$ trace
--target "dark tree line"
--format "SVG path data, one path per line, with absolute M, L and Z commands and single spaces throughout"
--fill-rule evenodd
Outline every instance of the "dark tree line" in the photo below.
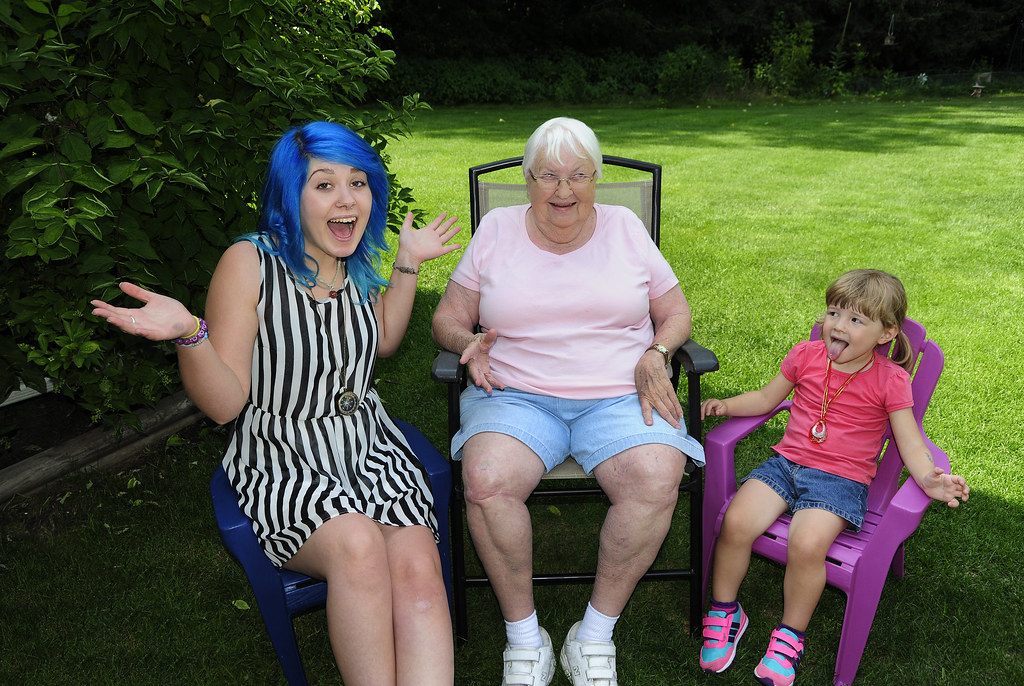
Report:
M 995 70 L 1024 71 L 1021 46 L 1024 41 L 1024 4 L 1019 0 L 730 0 L 715 2 L 691 0 L 596 0 L 385 0 L 381 0 L 383 25 L 391 29 L 394 41 L 383 41 L 403 59 L 495 57 L 541 53 L 599 55 L 614 51 L 649 57 L 690 44 L 738 57 L 748 68 L 764 57 L 773 34 L 805 22 L 813 29 L 814 61 L 825 65 L 857 53 L 874 69 L 888 69 L 898 73 Z

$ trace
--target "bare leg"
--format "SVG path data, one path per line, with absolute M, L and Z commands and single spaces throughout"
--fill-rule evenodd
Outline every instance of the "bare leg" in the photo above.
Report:
M 796 512 L 790 525 L 784 588 L 784 610 L 782 622 L 799 631 L 805 631 L 826 584 L 825 558 L 829 548 L 848 523 L 845 519 L 823 509 L 803 509 Z
M 450 615 L 438 551 L 432 532 L 424 526 L 406 527 L 382 527 L 387 549 L 392 590 L 393 620 L 397 682 L 398 686 L 450 686 L 454 680 L 454 650 Z
M 753 542 L 782 514 L 787 511 L 788 505 L 773 489 L 757 479 L 750 479 L 743 483 L 727 510 L 715 548 L 712 576 L 712 597 L 719 602 L 728 603 L 736 600 L 739 588 L 748 570 Z
M 377 523 L 360 514 L 344 514 L 331 519 L 316 529 L 284 567 L 324 580 L 328 583 L 326 608 L 330 640 L 337 664 L 347 686 L 388 686 L 396 683 L 394 633 L 392 622 L 392 597 L 391 580 L 384 535 Z
M 503 434 L 484 432 L 471 437 L 463 447 L 463 478 L 469 528 L 477 552 L 482 562 L 498 601 L 504 619 L 509 622 L 520 621 L 534 612 L 532 576 L 532 524 L 525 501 L 537 486 L 544 471 L 544 464 L 537 455 L 519 440 Z
M 601 529 L 596 580 L 590 604 L 601 613 L 611 617 L 621 614 L 637 583 L 653 562 L 668 531 L 678 495 L 678 487 L 683 474 L 685 458 L 677 449 L 666 445 L 650 444 L 629 449 L 601 463 L 594 472 L 599 484 L 608 496 L 611 504 Z

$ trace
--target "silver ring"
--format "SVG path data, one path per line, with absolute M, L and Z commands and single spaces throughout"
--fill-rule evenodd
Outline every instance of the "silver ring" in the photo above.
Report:
M 135 320 L 134 316 L 130 316 L 131 322 L 134 326 L 136 324 L 136 320 Z

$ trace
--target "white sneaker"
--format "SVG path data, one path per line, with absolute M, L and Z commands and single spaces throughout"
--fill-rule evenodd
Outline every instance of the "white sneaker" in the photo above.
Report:
M 548 633 L 541 627 L 540 631 L 544 644 L 539 648 L 524 646 L 512 646 L 507 644 L 503 654 L 504 670 L 501 686 L 548 686 L 552 680 L 555 666 L 552 643 Z
M 574 686 L 617 686 L 615 647 L 613 642 L 579 642 L 576 637 L 581 621 L 572 626 L 561 649 L 560 662 L 566 676 Z

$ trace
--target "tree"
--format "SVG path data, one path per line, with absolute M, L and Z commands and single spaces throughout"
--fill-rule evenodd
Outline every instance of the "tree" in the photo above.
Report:
M 642 3 L 619 0 L 576 1 L 566 0 L 479 0 L 468 4 L 460 0 L 382 0 L 385 23 L 394 30 L 393 48 L 405 59 L 437 58 L 474 60 L 572 53 L 598 57 L 617 51 L 649 58 L 692 44 L 711 52 L 737 57 L 749 68 L 767 60 L 778 16 L 784 16 L 791 30 L 806 24 L 813 31 L 814 64 L 832 65 L 838 46 L 860 45 L 865 53 L 866 67 L 916 73 L 924 69 L 971 70 L 985 64 L 997 66 L 1006 63 L 1013 47 L 1013 37 L 1024 15 L 1018 0 L 756 0 L 710 3 L 693 0 L 652 0 Z M 897 45 L 886 47 L 883 43 L 894 17 Z
M 39 388 L 45 376 L 55 380 L 57 390 L 78 400 L 98 418 L 116 416 L 157 400 L 179 384 L 170 345 L 144 345 L 88 315 L 90 298 L 117 298 L 116 283 L 128 279 L 177 298 L 200 313 L 207 284 L 220 253 L 236 235 L 255 229 L 255 203 L 270 142 L 286 128 L 313 119 L 337 120 L 357 130 L 383 154 L 387 139 L 403 133 L 408 115 L 420 105 L 414 96 L 394 107 L 378 102 L 376 115 L 357 111 L 371 83 L 387 79 L 394 54 L 375 45 L 383 30 L 374 24 L 375 1 L 221 0 L 26 0 L 0 6 L 0 221 L 6 265 L 0 276 L 0 318 L 9 330 L 0 340 L 0 398 L 22 381 Z M 392 197 L 392 215 L 410 198 L 402 188 Z

